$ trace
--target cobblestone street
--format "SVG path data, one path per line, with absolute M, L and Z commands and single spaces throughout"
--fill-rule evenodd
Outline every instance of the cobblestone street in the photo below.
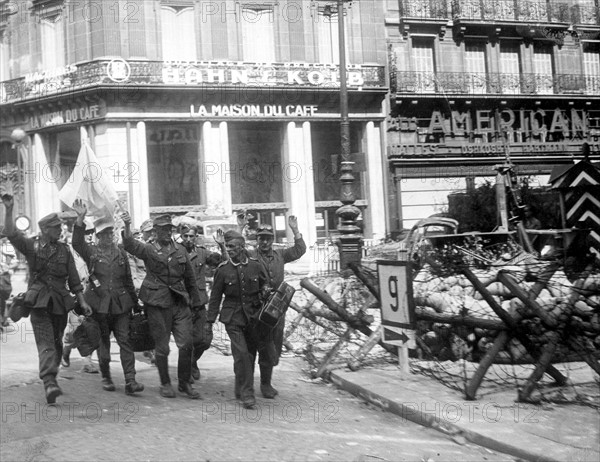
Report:
M 37 375 L 37 356 L 29 320 L 23 320 L 3 333 L 1 341 L 1 433 L 0 458 L 4 461 L 155 460 L 353 460 L 357 461 L 380 460 L 440 461 L 453 460 L 512 460 L 508 456 L 459 441 L 385 412 L 323 382 L 311 380 L 305 370 L 307 366 L 303 359 L 289 356 L 282 359 L 274 381 L 281 394 L 273 401 L 258 396 L 257 410 L 246 410 L 234 400 L 232 358 L 210 349 L 200 361 L 202 379 L 194 386 L 201 391 L 202 400 L 192 401 L 179 394 L 176 399 L 162 399 L 158 393 L 158 373 L 141 354 L 137 354 L 138 380 L 146 385 L 146 391 L 134 397 L 125 395 L 117 348 L 113 343 L 112 373 L 118 390 L 113 393 L 102 391 L 99 375 L 82 373 L 83 362 L 77 352 L 73 352 L 71 366 L 60 370 L 59 383 L 64 392 L 56 406 L 48 406 L 43 398 L 43 390 Z M 171 353 L 171 376 L 175 377 L 176 353 Z

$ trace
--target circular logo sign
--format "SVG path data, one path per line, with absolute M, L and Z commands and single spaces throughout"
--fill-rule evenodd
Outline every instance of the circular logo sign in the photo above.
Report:
M 131 69 L 129 64 L 123 58 L 117 58 L 110 61 L 107 65 L 107 76 L 113 81 L 119 83 L 126 82 L 129 78 L 131 73 Z

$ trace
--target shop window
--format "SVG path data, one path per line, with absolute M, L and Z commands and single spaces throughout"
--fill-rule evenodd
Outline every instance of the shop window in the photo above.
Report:
M 44 146 L 47 164 L 41 167 L 41 176 L 44 180 L 55 184 L 59 190 L 65 185 L 72 173 L 77 161 L 81 145 L 80 131 L 76 127 L 71 129 L 49 133 L 45 140 Z
M 551 44 L 549 45 L 542 43 L 535 43 L 533 53 L 533 68 L 534 72 L 536 93 L 541 94 L 553 94 L 553 57 Z
M 583 59 L 584 75 L 586 86 L 586 93 L 596 95 L 600 94 L 600 48 L 597 43 L 585 43 L 583 50 Z
M 230 161 L 228 174 L 231 182 L 232 200 L 233 204 L 260 204 L 284 201 L 283 190 L 281 153 L 283 144 L 281 125 L 272 123 L 255 122 L 257 123 L 228 123 Z
M 520 76 L 521 72 L 520 63 L 520 51 L 518 43 L 508 43 L 500 43 L 500 59 L 499 66 L 501 75 L 500 78 L 501 91 L 505 94 L 520 94 Z
M 162 57 L 164 61 L 197 61 L 197 44 L 196 31 L 194 17 L 194 8 L 187 6 L 169 6 L 163 5 L 161 8 L 161 26 L 162 48 Z
M 417 91 L 421 93 L 435 93 L 435 83 L 436 79 L 435 74 L 433 40 L 421 39 L 413 39 L 412 48 L 412 52 L 413 68 L 415 72 L 415 79 L 414 81 Z
M 55 16 L 42 18 L 40 23 L 41 41 L 42 68 L 46 70 L 59 68 L 65 66 L 65 57 L 66 51 L 65 46 L 64 23 L 63 16 L 60 14 Z
M 201 205 L 199 169 L 200 128 L 196 125 L 181 124 L 167 125 L 162 124 L 153 125 L 149 124 L 147 131 L 147 143 L 149 194 L 150 207 L 171 206 L 175 211 L 178 206 Z
M 487 92 L 487 80 L 486 61 L 485 44 L 472 42 L 465 44 L 465 69 L 467 81 L 468 92 L 472 94 L 483 94 Z
M 340 128 L 339 123 L 331 122 L 324 122 L 316 124 L 312 124 L 311 129 L 313 160 L 313 171 L 315 190 L 315 201 L 319 202 L 328 201 L 339 201 L 340 197 L 339 169 L 340 163 Z M 350 131 L 351 135 L 351 146 L 352 160 L 356 162 L 354 166 L 354 191 L 356 199 L 364 198 L 362 177 L 365 169 L 361 151 L 362 124 L 356 123 L 351 123 Z
M 243 61 L 263 63 L 276 61 L 275 44 L 274 15 L 273 7 L 269 6 L 252 5 L 242 6 L 241 15 L 242 41 L 243 47 Z

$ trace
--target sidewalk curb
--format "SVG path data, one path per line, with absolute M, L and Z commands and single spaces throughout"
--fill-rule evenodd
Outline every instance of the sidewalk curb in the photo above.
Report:
M 459 435 L 473 443 L 491 450 L 507 454 L 530 461 L 539 462 L 561 462 L 545 455 L 534 453 L 520 447 L 503 442 L 464 428 L 459 425 L 444 420 L 425 412 L 417 411 L 402 404 L 371 391 L 362 386 L 340 377 L 333 370 L 330 375 L 330 380 L 338 387 L 381 408 L 386 411 L 397 415 L 403 419 L 408 420 L 423 426 L 431 428 L 451 436 Z

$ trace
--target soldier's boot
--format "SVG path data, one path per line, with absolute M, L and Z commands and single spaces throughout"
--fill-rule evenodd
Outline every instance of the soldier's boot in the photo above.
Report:
M 134 393 L 141 392 L 144 390 L 144 385 L 140 383 L 139 383 L 134 379 L 128 379 L 130 380 L 126 380 L 125 391 L 127 395 L 133 395 Z
M 61 365 L 67 369 L 70 365 L 70 354 L 72 347 L 70 346 L 63 346 L 63 350 L 61 360 Z
M 260 389 L 262 394 L 264 398 L 270 399 L 274 399 L 278 395 L 278 391 L 274 388 L 273 388 L 271 384 L 273 368 L 272 366 L 266 366 L 260 365 L 260 372 L 261 380 Z
M 62 395 L 62 390 L 58 385 L 55 380 L 52 380 L 45 384 L 45 391 L 46 399 L 48 404 L 54 404 L 58 396 Z
M 168 357 L 161 355 L 155 355 L 155 363 L 158 370 L 161 384 L 159 392 L 162 397 L 169 398 L 175 398 L 176 394 L 171 384 L 168 367 Z
M 108 362 L 101 362 L 99 364 L 102 377 L 102 386 L 103 390 L 113 392 L 116 388 L 112 380 L 110 371 L 110 367 Z

